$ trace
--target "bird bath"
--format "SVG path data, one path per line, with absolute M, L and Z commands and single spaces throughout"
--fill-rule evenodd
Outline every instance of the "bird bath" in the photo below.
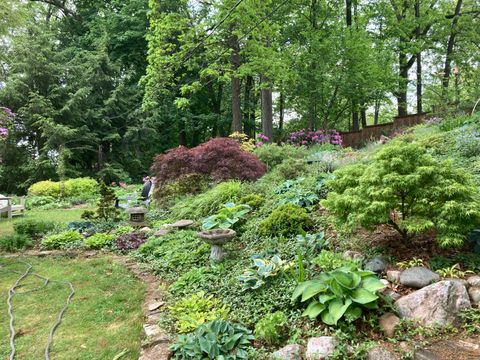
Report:
M 222 246 L 225 244 L 235 236 L 236 232 L 230 229 L 215 229 L 211 230 L 207 230 L 196 233 L 198 237 L 211 246 L 210 260 L 220 262 L 225 258 L 225 252 Z

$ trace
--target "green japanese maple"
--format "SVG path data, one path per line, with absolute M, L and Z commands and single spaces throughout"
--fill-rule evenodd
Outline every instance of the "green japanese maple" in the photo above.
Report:
M 434 158 L 422 147 L 417 144 L 398 140 L 382 148 L 368 164 L 356 164 L 341 169 L 335 172 L 335 179 L 328 183 L 332 190 L 322 204 L 328 211 L 334 215 L 341 226 L 352 229 L 360 225 L 370 230 L 381 223 L 389 225 L 399 232 L 405 240 L 409 240 L 415 235 L 430 229 L 436 229 L 438 243 L 442 246 L 459 246 L 464 242 L 466 235 L 478 222 L 480 218 L 478 190 L 465 170 L 454 167 L 451 161 L 440 161 Z

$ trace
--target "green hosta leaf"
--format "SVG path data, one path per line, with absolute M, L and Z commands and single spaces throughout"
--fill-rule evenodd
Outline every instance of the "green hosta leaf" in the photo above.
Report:
M 361 288 L 354 290 L 351 297 L 352 301 L 353 301 L 360 304 L 366 304 L 374 301 L 378 299 L 378 298 L 379 297 L 365 289 Z
M 344 295 L 344 290 L 340 284 L 334 279 L 332 279 L 330 283 L 330 290 L 338 297 L 343 297 Z
M 319 294 L 318 301 L 323 304 L 324 304 L 329 301 L 336 298 L 336 296 L 331 294 L 321 294 L 320 296 Z
M 375 293 L 375 292 L 384 288 L 385 288 L 385 285 L 375 277 L 368 277 L 363 280 L 362 287 L 370 292 Z
M 302 315 L 304 316 L 308 316 L 312 320 L 316 318 L 320 313 L 326 309 L 326 305 L 324 304 L 322 304 L 316 301 L 312 301 Z
M 335 325 L 335 321 L 330 312 L 328 311 L 323 311 L 321 315 L 322 322 L 323 322 L 328 325 Z
M 354 288 L 353 283 L 353 278 L 350 273 L 348 273 L 341 271 L 335 271 L 334 273 L 333 271 L 333 276 L 337 283 L 346 288 L 350 289 Z
M 352 322 L 356 320 L 361 317 L 362 313 L 362 309 L 356 306 L 350 306 L 347 310 L 344 315 L 345 319 L 349 322 Z
M 211 344 L 206 338 L 202 337 L 200 339 L 199 337 L 199 342 L 201 350 L 202 351 L 205 353 L 210 355 L 211 347 L 212 347 Z
M 293 301 L 295 300 L 302 295 L 305 289 L 309 286 L 310 286 L 311 281 L 304 281 L 306 282 L 299 283 L 293 292 L 291 300 Z
M 302 294 L 302 298 L 301 301 L 303 302 L 322 292 L 326 290 L 326 286 L 322 283 L 314 280 L 309 282 L 310 284 L 304 290 Z
M 352 303 L 352 301 L 348 299 L 344 304 L 341 300 L 335 300 L 329 303 L 328 307 L 328 311 L 330 314 L 330 318 L 329 316 L 328 320 L 332 320 L 334 325 L 336 325 L 338 321 L 339 320 L 340 320 L 348 308 Z

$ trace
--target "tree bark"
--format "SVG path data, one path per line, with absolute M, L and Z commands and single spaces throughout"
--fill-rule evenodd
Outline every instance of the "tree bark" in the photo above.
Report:
M 457 33 L 457 29 L 456 29 L 458 22 L 462 5 L 463 0 L 457 0 L 452 22 L 452 29 L 447 43 L 445 63 L 444 66 L 443 77 L 442 81 L 443 91 L 444 98 L 449 86 L 449 82 L 451 74 L 451 69 L 452 57 Z
M 254 115 L 255 109 L 254 102 L 252 99 L 253 77 L 249 75 L 246 78 L 245 84 L 244 99 L 244 131 L 250 138 L 254 138 L 255 134 L 255 124 Z M 251 115 L 253 110 L 253 116 Z
M 239 79 L 236 73 L 240 65 L 240 60 L 238 38 L 236 35 L 232 35 L 230 39 L 230 48 L 232 49 L 230 61 L 233 72 L 231 83 L 232 109 L 232 124 L 231 128 L 232 132 L 242 132 L 242 124 L 241 101 L 241 84 Z
M 271 142 L 273 138 L 273 112 L 272 105 L 273 107 L 272 94 L 272 86 L 271 82 L 269 78 L 261 74 L 261 80 L 262 86 L 261 93 L 262 127 L 262 131 L 265 136 L 267 136 Z
M 409 68 L 407 62 L 407 57 L 403 50 L 400 50 L 399 55 L 399 81 L 397 94 L 396 96 L 397 100 L 398 116 L 405 116 L 408 114 L 407 105 L 408 75 Z
M 283 130 L 284 118 L 284 110 L 285 102 L 284 93 L 282 92 L 280 92 L 279 107 L 279 128 L 280 134 Z
M 416 55 L 416 75 L 417 79 L 416 88 L 416 97 L 417 103 L 416 107 L 417 111 L 417 115 L 423 112 L 423 102 L 422 85 L 423 87 L 422 80 L 422 53 L 420 50 Z M 415 16 L 418 22 L 420 18 L 420 0 L 416 0 L 415 5 Z M 416 33 L 417 39 L 420 38 L 420 27 L 418 24 L 416 28 Z

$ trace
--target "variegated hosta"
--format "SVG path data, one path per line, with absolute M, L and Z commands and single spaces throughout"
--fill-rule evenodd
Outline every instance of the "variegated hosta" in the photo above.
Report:
M 256 289 L 262 286 L 272 278 L 276 276 L 281 273 L 289 271 L 293 266 L 293 262 L 287 262 L 281 259 L 278 255 L 274 255 L 271 259 L 261 258 L 257 258 L 253 259 L 254 264 L 257 269 L 246 270 L 242 275 L 238 277 L 239 281 L 243 284 L 245 290 L 250 289 Z
M 361 270 L 353 270 L 347 267 L 343 267 L 332 271 L 320 274 L 320 278 L 300 283 L 295 290 L 292 297 L 292 301 L 299 299 L 303 303 L 309 303 L 303 315 L 314 319 L 320 316 L 322 321 L 326 324 L 331 325 L 336 325 L 341 318 L 351 322 L 361 317 L 363 309 L 374 309 L 378 307 L 377 302 L 378 298 L 377 292 L 385 286 L 376 276 L 373 272 Z

